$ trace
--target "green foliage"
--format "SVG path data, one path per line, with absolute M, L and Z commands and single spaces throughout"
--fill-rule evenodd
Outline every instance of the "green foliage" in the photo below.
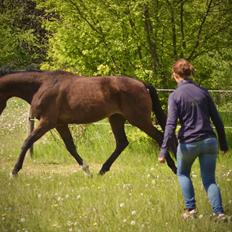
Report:
M 42 62 L 45 52 L 44 42 L 47 40 L 44 37 L 44 31 L 41 27 L 41 18 L 42 12 L 35 9 L 35 5 L 32 1 L 28 0 L 24 1 L 22 0 L 18 1 L 14 0 L 5 0 L 0 2 L 0 45 L 1 49 L 0 58 L 0 68 L 5 69 L 9 68 L 17 69 L 24 68 L 28 66 L 35 66 Z
M 231 50 L 227 52 L 227 58 L 224 54 L 224 48 L 231 46 L 231 15 L 229 10 L 232 6 L 230 2 L 225 0 L 216 3 L 212 1 L 177 1 L 173 0 L 161 1 L 138 0 L 134 1 L 100 0 L 83 1 L 79 0 L 49 1 L 37 0 L 38 6 L 46 11 L 49 16 L 52 12 L 54 17 L 43 23 L 50 35 L 48 54 L 48 61 L 43 64 L 42 68 L 58 68 L 71 70 L 84 75 L 125 75 L 132 76 L 164 86 L 170 86 L 174 84 L 169 80 L 170 66 L 177 57 L 184 57 L 194 62 L 201 76 L 206 84 L 211 86 L 211 78 L 213 88 L 218 72 L 208 72 L 202 61 L 209 62 L 209 66 L 214 65 L 219 62 L 223 63 L 220 75 L 226 80 L 231 59 Z
M 175 0 L 131 0 L 127 1 L 109 0 L 20 0 L 5 0 L 0 2 L 0 44 L 1 48 L 0 61 L 0 66 L 12 66 L 19 68 L 35 64 L 40 65 L 42 69 L 62 69 L 76 72 L 81 75 L 123 75 L 132 76 L 155 84 L 163 88 L 172 88 L 175 84 L 170 77 L 170 68 L 174 60 L 181 57 L 189 59 L 196 68 L 196 76 L 199 82 L 209 88 L 231 88 L 231 65 L 232 55 L 231 44 L 232 24 L 231 1 L 225 0 L 216 1 L 212 0 L 179 1 Z
M 213 89 L 232 89 L 232 80 L 231 76 L 232 60 L 232 49 L 226 48 L 228 49 L 221 49 L 220 53 L 218 52 L 211 52 L 198 58 L 196 61 L 196 81 L 197 81 L 202 85 L 208 88 Z

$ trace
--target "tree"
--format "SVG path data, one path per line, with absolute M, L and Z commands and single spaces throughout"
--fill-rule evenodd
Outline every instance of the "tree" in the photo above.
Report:
M 35 8 L 36 4 L 32 1 L 28 0 L 0 0 L 0 45 L 1 49 L 0 58 L 0 65 L 1 69 L 7 68 L 24 68 L 29 65 L 37 64 L 41 63 L 46 53 L 46 49 L 43 48 L 46 43 L 46 36 L 45 31 L 42 27 L 41 22 L 42 11 Z
M 231 66 L 231 52 L 228 48 L 232 45 L 231 37 L 232 31 L 231 16 L 232 4 L 230 0 L 197 0 L 193 1 L 183 0 L 130 0 L 126 1 L 110 0 L 36 0 L 37 8 L 31 1 L 1 0 L 5 7 L 0 20 L 3 24 L 0 30 L 3 39 L 0 43 L 6 52 L 0 58 L 2 64 L 8 61 L 19 63 L 42 62 L 45 52 L 47 56 L 46 61 L 42 65 L 43 69 L 63 69 L 73 71 L 83 75 L 124 75 L 133 76 L 148 81 L 156 83 L 163 87 L 170 87 L 174 84 L 170 79 L 170 68 L 175 59 L 182 57 L 189 59 L 197 69 L 196 75 L 201 75 L 203 84 L 215 86 L 217 74 L 215 69 L 221 62 L 221 79 L 226 80 L 229 74 L 226 69 Z M 41 19 L 46 32 L 41 29 Z M 48 47 L 44 46 L 48 37 Z M 8 3 L 14 3 L 13 9 Z

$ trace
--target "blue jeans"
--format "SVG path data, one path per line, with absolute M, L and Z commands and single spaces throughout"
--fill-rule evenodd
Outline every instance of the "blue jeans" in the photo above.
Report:
M 202 181 L 206 192 L 207 192 L 209 200 L 213 210 L 215 214 L 223 213 L 222 201 L 221 196 L 220 190 L 217 185 L 215 181 L 215 173 L 218 147 L 216 138 L 208 138 L 197 142 L 191 143 L 179 143 L 177 150 L 177 173 L 179 182 L 181 186 L 183 196 L 185 201 L 185 205 L 187 209 L 196 208 L 194 189 L 191 179 L 190 175 L 191 169 L 193 163 L 197 157 L 199 158 L 201 175 Z

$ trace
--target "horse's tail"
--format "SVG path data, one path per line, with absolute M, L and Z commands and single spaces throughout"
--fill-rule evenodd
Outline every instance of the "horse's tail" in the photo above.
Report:
M 161 105 L 156 89 L 150 84 L 145 84 L 146 87 L 149 91 L 149 93 L 151 97 L 152 102 L 152 106 L 153 112 L 154 112 L 158 122 L 164 132 L 165 129 L 166 121 L 167 118 L 166 115 L 163 110 L 161 106 Z

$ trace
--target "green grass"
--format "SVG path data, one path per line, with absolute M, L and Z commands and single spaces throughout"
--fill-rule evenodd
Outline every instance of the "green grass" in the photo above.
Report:
M 73 128 L 73 132 L 80 135 L 74 138 L 81 156 L 88 162 L 94 178 L 87 178 L 75 162 L 73 158 L 69 156 L 62 143 L 55 132 L 49 133 L 35 145 L 35 152 L 33 160 L 27 155 L 24 165 L 17 178 L 12 179 L 9 175 L 18 155 L 22 142 L 26 135 L 26 120 L 22 123 L 23 119 L 28 108 L 20 102 L 20 107 L 15 103 L 10 101 L 9 107 L 0 118 L 0 232 L 10 231 L 61 232 L 67 231 L 98 232 L 138 231 L 153 232 L 172 231 L 176 232 L 189 231 L 218 231 L 227 232 L 232 231 L 232 223 L 217 223 L 210 218 L 211 210 L 199 176 L 199 166 L 197 162 L 193 165 L 193 180 L 196 193 L 197 205 L 200 217 L 194 220 L 184 221 L 180 218 L 183 210 L 183 201 L 177 179 L 165 165 L 159 165 L 156 160 L 158 149 L 153 142 L 147 139 L 145 135 L 131 127 L 127 127 L 127 133 L 131 143 L 114 164 L 109 172 L 101 178 L 97 174 L 102 164 L 108 157 L 114 148 L 114 141 L 109 125 L 92 125 L 80 130 Z M 230 215 L 232 214 L 232 165 L 231 152 L 228 156 L 219 158 L 217 169 L 217 180 L 222 192 L 223 200 L 226 212 Z

